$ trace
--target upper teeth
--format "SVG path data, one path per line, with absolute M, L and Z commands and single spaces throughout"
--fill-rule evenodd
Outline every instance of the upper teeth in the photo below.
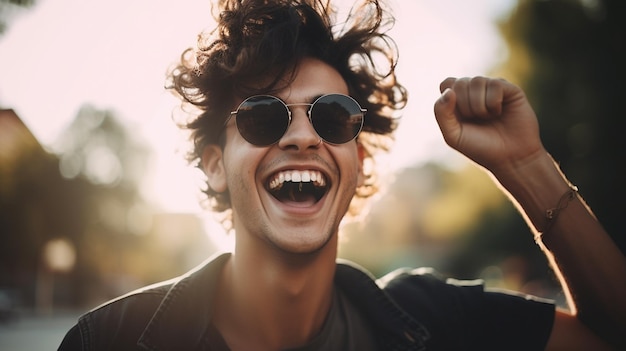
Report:
M 322 173 L 318 171 L 310 170 L 301 171 L 297 170 L 288 170 L 279 172 L 273 176 L 269 182 L 269 186 L 270 190 L 277 190 L 281 188 L 285 182 L 298 182 L 302 183 L 307 182 L 313 182 L 314 185 L 320 187 L 325 186 L 326 181 Z

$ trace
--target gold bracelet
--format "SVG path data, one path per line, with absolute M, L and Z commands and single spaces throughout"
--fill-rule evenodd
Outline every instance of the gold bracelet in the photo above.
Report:
M 542 239 L 542 237 L 548 233 L 552 227 L 558 216 L 563 209 L 567 208 L 569 204 L 576 196 L 578 192 L 578 188 L 574 185 L 570 185 L 568 190 L 561 196 L 556 207 L 546 210 L 545 214 L 547 222 L 545 227 L 543 231 L 538 231 L 535 237 L 535 241 L 537 242 Z

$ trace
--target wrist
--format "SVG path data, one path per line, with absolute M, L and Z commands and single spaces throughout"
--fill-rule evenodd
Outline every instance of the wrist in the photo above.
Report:
M 557 205 L 565 193 L 569 193 L 573 186 L 565 177 L 551 156 L 544 150 L 533 157 L 493 172 L 494 176 L 526 215 L 527 219 L 537 232 L 542 232 L 549 228 L 550 222 L 546 213 Z

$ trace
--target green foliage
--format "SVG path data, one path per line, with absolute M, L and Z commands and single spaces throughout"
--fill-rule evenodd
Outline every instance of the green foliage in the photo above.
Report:
M 170 259 L 161 264 L 154 263 L 164 257 L 163 245 L 155 247 L 155 238 L 149 235 L 153 211 L 140 196 L 139 185 L 144 177 L 148 150 L 128 126 L 123 125 L 115 113 L 85 105 L 72 123 L 61 136 L 57 146 L 58 154 L 52 154 L 44 150 L 29 132 L 23 132 L 21 138 L 10 138 L 16 142 L 9 148 L 17 154 L 0 159 L 0 175 L 3 180 L 0 201 L 0 289 L 16 290 L 22 307 L 35 306 L 42 275 L 57 274 L 57 303 L 94 305 L 145 283 L 170 277 L 182 272 L 175 259 Z M 52 267 L 44 258 L 44 249 L 49 242 L 59 239 L 69 242 L 76 255 L 76 263 L 69 272 L 54 272 Z M 118 291 L 114 287 L 125 278 L 133 284 Z M 180 231 L 200 232 L 196 228 L 179 226 Z M 189 218 L 183 218 L 181 222 L 190 223 Z
M 0 35 L 5 32 L 8 26 L 8 22 L 10 21 L 10 17 L 20 10 L 31 7 L 35 4 L 36 0 L 0 0 Z
M 524 88 L 540 120 L 542 139 L 571 181 L 579 187 L 582 194 L 621 248 L 626 249 L 626 225 L 619 217 L 626 211 L 626 189 L 621 185 L 626 169 L 626 139 L 623 135 L 626 128 L 622 105 L 626 98 L 626 91 L 623 87 L 626 77 L 626 3 L 620 0 L 594 1 L 555 0 L 523 0 L 509 17 L 501 21 L 500 27 L 509 49 L 509 60 L 494 71 Z M 394 267 L 430 265 L 448 275 L 460 278 L 485 278 L 488 284 L 552 298 L 564 304 L 559 286 L 545 258 L 534 242 L 529 228 L 511 203 L 491 201 L 490 190 L 480 178 L 475 178 L 466 170 L 448 171 L 434 164 L 398 174 L 394 184 L 373 209 L 361 229 L 356 225 L 347 226 L 347 245 L 342 246 L 341 254 L 362 263 L 378 275 Z M 453 228 L 453 234 L 437 235 L 438 228 Z M 468 222 L 458 214 L 471 215 L 472 221 Z M 452 226 L 442 227 L 432 223 L 447 223 Z M 466 203 L 467 194 L 473 201 Z
M 507 21 L 501 24 L 502 32 L 508 42 L 511 54 L 507 69 L 524 88 L 539 117 L 544 143 L 573 183 L 579 187 L 580 191 L 602 223 L 624 251 L 626 251 L 626 225 L 621 218 L 626 209 L 626 188 L 620 183 L 626 174 L 626 139 L 623 134 L 626 129 L 623 104 L 626 99 L 626 89 L 622 86 L 626 80 L 626 2 L 619 0 L 577 1 L 567 0 L 537 1 L 523 0 Z

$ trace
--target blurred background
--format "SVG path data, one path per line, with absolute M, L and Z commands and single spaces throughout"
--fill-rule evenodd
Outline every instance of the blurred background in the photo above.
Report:
M 165 71 L 184 49 L 194 45 L 198 32 L 213 27 L 209 0 L 191 0 L 157 3 L 146 0 L 91 2 L 76 0 L 0 0 L 0 350 L 55 349 L 78 315 L 107 300 L 141 286 L 180 275 L 218 251 L 228 250 L 232 242 L 209 212 L 201 208 L 201 174 L 184 162 L 185 140 L 170 117 L 178 102 L 163 89 Z M 504 77 L 524 88 L 539 117 L 544 143 L 624 252 L 626 225 L 620 218 L 626 212 L 624 179 L 626 146 L 624 109 L 626 72 L 626 3 L 619 0 L 482 0 L 470 2 L 459 0 L 389 1 L 398 20 L 391 32 L 400 49 L 399 77 L 410 93 L 392 153 L 378 158 L 382 188 L 366 216 L 344 226 L 339 256 L 355 261 L 379 276 L 401 266 L 432 266 L 444 274 L 460 278 L 483 278 L 489 286 L 513 289 L 565 302 L 558 284 L 523 220 L 486 173 L 445 146 L 432 115 L 432 104 L 438 96 L 438 83 L 448 76 L 490 75 Z

